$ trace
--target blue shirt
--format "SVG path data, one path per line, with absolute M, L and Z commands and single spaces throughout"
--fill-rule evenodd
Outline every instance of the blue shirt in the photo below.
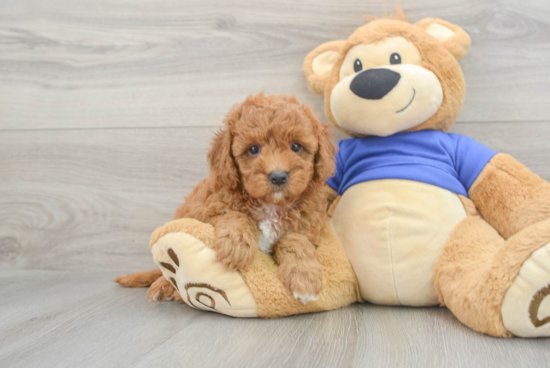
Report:
M 466 136 L 438 131 L 421 131 L 409 133 L 401 133 L 386 137 L 378 137 L 354 138 L 338 141 L 339 150 L 336 156 L 336 172 L 334 177 L 328 179 L 327 183 L 341 195 L 352 185 L 367 181 L 383 179 L 404 179 L 427 183 L 437 186 L 467 197 L 469 189 L 480 173 L 489 161 L 496 153 L 485 146 Z

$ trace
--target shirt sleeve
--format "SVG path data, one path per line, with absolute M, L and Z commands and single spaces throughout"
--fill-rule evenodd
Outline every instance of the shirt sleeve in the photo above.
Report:
M 335 176 L 328 178 L 326 182 L 329 186 L 340 194 L 339 189 L 342 183 L 344 172 L 344 154 L 345 148 L 342 142 L 344 141 L 340 141 L 336 143 L 338 150 L 335 158 L 336 162 Z
M 481 172 L 494 155 L 498 153 L 481 144 L 469 137 L 455 134 L 452 134 L 452 137 L 455 142 L 455 156 L 454 160 L 455 170 L 457 171 L 459 180 L 465 188 L 468 191 Z

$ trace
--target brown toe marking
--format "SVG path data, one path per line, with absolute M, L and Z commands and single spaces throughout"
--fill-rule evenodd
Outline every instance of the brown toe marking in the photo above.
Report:
M 210 296 L 201 292 L 200 292 L 196 294 L 196 301 L 200 303 L 209 308 L 215 309 L 215 300 Z M 209 307 L 208 305 L 204 303 L 199 300 L 200 296 L 204 296 L 210 299 L 211 303 L 211 304 Z
M 179 290 L 177 286 L 176 280 L 175 279 L 171 277 L 170 280 L 175 289 L 179 292 Z
M 205 288 L 210 290 L 213 292 L 217 293 L 223 297 L 231 307 L 231 304 L 228 299 L 227 295 L 224 290 L 220 289 L 208 284 L 204 283 L 189 283 L 184 286 L 187 292 L 188 305 L 194 306 L 189 294 L 189 289 L 194 288 Z M 209 308 L 215 309 L 215 302 L 213 298 L 205 293 L 200 292 L 196 294 L 196 301 L 204 305 Z M 210 298 L 212 302 L 212 306 L 209 306 L 201 302 L 199 299 L 200 295 Z
M 529 314 L 532 324 L 537 328 L 546 324 L 550 322 L 550 315 L 541 320 L 538 317 L 538 312 L 540 305 L 545 297 L 550 294 L 550 283 L 537 292 L 533 297 L 529 307 Z
M 167 263 L 163 262 L 160 262 L 160 264 L 161 266 L 175 274 L 176 272 L 175 268 L 171 265 Z
M 179 260 L 176 254 L 173 250 L 174 249 L 169 248 L 168 250 L 168 254 L 169 256 L 176 265 L 178 268 L 179 266 Z

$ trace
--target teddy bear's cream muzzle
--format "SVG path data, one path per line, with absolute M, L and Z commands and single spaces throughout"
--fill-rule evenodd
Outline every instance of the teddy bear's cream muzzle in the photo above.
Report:
M 443 101 L 443 92 L 440 82 L 434 73 L 420 66 L 407 64 L 401 64 L 369 69 L 346 77 L 337 84 L 332 91 L 330 100 L 332 113 L 337 123 L 343 128 L 356 133 L 368 135 L 387 136 L 409 129 L 424 122 L 436 113 Z M 384 95 L 370 93 L 371 88 L 380 91 L 378 84 L 383 85 L 387 91 Z

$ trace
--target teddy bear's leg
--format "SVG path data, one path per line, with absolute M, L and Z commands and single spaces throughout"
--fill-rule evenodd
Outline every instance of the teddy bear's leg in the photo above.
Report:
M 301 313 L 330 310 L 345 306 L 359 300 L 358 285 L 350 263 L 343 249 L 331 231 L 327 229 L 317 250 L 320 262 L 323 267 L 323 288 L 318 300 L 304 305 L 293 297 L 292 293 L 286 289 L 278 278 L 277 266 L 271 257 L 258 250 L 253 261 L 246 269 L 239 272 L 227 270 L 221 263 L 217 262 L 213 248 L 214 229 L 211 225 L 190 219 L 180 219 L 168 223 L 154 232 L 151 241 L 151 248 L 156 262 L 162 271 L 164 277 L 176 287 L 185 303 L 192 307 L 205 310 L 214 311 L 236 317 L 257 317 L 272 318 Z
M 214 228 L 210 225 L 191 219 L 182 219 L 168 223 L 153 233 L 151 241 L 151 249 L 155 261 L 161 270 L 165 279 L 171 282 L 181 296 L 183 302 L 191 307 L 225 314 L 236 317 L 257 317 L 256 303 L 248 287 L 239 272 L 227 270 L 221 263 L 217 262 L 213 248 Z
M 525 229 L 506 240 L 480 216 L 470 216 L 461 222 L 453 231 L 442 254 L 436 263 L 434 273 L 434 281 L 440 297 L 441 304 L 447 306 L 460 321 L 477 331 L 494 336 L 507 337 L 514 335 L 527 337 L 540 336 L 550 336 L 550 298 L 544 298 L 549 294 L 550 274 L 550 220 L 543 221 Z
M 512 260 L 515 254 L 519 253 L 517 258 L 523 259 L 527 252 L 528 257 L 521 265 L 512 284 L 508 289 L 504 297 L 503 303 L 501 308 L 504 326 L 513 334 L 517 336 L 530 337 L 550 336 L 550 219 L 529 227 L 525 229 L 508 239 L 506 243 L 511 245 L 514 252 L 507 256 Z

